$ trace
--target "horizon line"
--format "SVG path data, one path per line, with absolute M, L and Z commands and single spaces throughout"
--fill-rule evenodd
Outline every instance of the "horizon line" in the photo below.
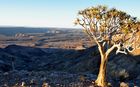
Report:
M 22 28 L 55 28 L 60 29 L 58 28 L 62 29 L 66 29 L 64 28 L 69 29 L 81 29 L 83 28 L 74 27 L 76 28 L 72 27 L 57 27 L 53 26 L 55 27 L 51 26 L 50 27 L 48 26 L 41 26 L 43 27 L 39 26 L 22 26 L 18 25 L 20 26 L 12 25 L 0 25 L 0 28 L 5 27 L 6 28 L 7 27 L 11 28 L 9 27 L 14 28 L 14 27 L 17 28 L 15 27 L 19 28 L 17 27 Z

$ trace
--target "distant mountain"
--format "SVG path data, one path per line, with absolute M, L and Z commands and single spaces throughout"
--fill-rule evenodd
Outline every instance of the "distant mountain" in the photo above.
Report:
M 18 33 L 42 33 L 47 32 L 48 28 L 35 28 L 21 27 L 0 27 L 0 34 L 9 35 L 14 35 Z
M 73 30 L 73 28 L 48 28 L 50 27 L 46 28 L 41 28 L 27 27 L 0 27 L 0 34 L 7 35 L 9 36 L 14 35 L 18 33 L 44 33 L 48 31 L 49 30 L 61 30 L 62 31 Z

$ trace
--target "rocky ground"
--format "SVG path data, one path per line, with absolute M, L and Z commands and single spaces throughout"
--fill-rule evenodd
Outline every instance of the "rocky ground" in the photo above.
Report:
M 94 81 L 95 80 L 97 76 L 90 73 L 70 73 L 64 72 L 48 71 L 39 71 L 37 72 L 33 71 L 31 72 L 24 70 L 20 71 L 13 71 L 2 73 L 0 73 L 0 87 L 95 87 L 92 81 Z M 110 80 L 111 83 L 108 84 L 112 84 L 112 87 L 129 87 L 127 86 L 132 87 L 138 87 L 138 81 L 135 82 L 135 79 L 134 81 L 130 81 L 122 82 Z
M 42 71 L 34 72 L 35 71 L 30 72 L 23 70 L 21 71 L 13 71 L 2 73 L 0 75 L 0 82 L 1 86 L 3 85 L 7 85 L 11 87 L 17 85 L 18 85 L 18 86 L 23 84 L 23 82 L 26 86 L 33 85 L 37 85 L 35 86 L 40 87 L 44 84 L 42 83 L 46 83 L 52 87 L 84 87 L 82 86 L 86 87 L 90 85 L 91 85 L 91 80 L 96 78 L 96 76 L 92 74 L 86 73 L 81 73 L 77 74 L 71 73 L 62 72 L 48 71 L 50 72 L 46 71 Z M 85 83 L 86 80 L 89 83 Z
M 35 84 L 39 85 L 36 87 L 41 87 L 41 85 L 45 82 L 51 86 L 52 87 L 89 87 L 90 84 L 91 86 L 91 81 L 96 79 L 96 76 L 98 72 L 98 68 L 100 63 L 100 57 L 96 46 L 91 47 L 84 50 L 79 51 L 75 50 L 47 48 L 46 49 L 42 48 L 25 47 L 25 46 L 10 45 L 9 47 L 3 48 L 0 49 L 0 72 L 1 70 L 0 77 L 0 85 L 7 85 L 11 87 L 15 85 L 20 85 L 24 83 L 26 84 L 24 85 L 31 85 Z M 127 55 L 122 54 L 114 55 L 114 53 L 113 52 L 110 56 L 109 61 L 107 67 L 107 74 L 108 82 L 110 82 L 113 86 L 114 87 L 119 87 L 122 81 L 126 83 L 122 83 L 123 85 L 127 83 L 132 87 L 135 85 L 140 86 L 140 57 L 138 54 L 137 56 Z

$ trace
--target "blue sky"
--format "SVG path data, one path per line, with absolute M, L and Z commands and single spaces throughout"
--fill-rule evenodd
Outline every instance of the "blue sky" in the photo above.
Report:
M 78 11 L 91 6 L 103 5 L 107 5 L 110 8 L 114 7 L 121 10 L 125 11 L 133 16 L 135 16 L 139 18 L 140 20 L 140 0 L 100 0 L 0 0 L 0 26 L 19 26 L 38 27 L 75 27 L 73 23 L 74 19 L 77 17 L 77 13 Z

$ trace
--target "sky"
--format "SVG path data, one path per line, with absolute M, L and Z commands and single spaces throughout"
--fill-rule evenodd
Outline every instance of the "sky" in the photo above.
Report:
M 135 17 L 138 17 L 140 20 L 140 0 L 0 0 L 0 26 L 15 26 L 34 27 L 52 27 L 75 28 L 74 24 L 73 23 L 75 19 L 77 16 L 78 11 L 84 9 L 88 7 L 100 5 L 106 5 L 110 8 L 114 7 L 120 10 L 122 10 L 126 12 Z

